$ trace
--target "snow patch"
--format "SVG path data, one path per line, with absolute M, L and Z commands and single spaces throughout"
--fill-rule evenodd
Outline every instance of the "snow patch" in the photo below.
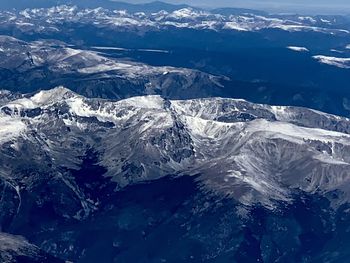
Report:
M 285 122 L 271 122 L 263 119 L 259 119 L 249 123 L 247 127 L 247 131 L 251 133 L 260 132 L 269 133 L 275 137 L 281 137 L 288 140 L 292 140 L 297 143 L 304 143 L 304 140 L 316 140 L 324 142 L 335 142 L 342 139 L 346 140 L 344 144 L 350 145 L 350 135 L 338 132 L 320 129 L 318 128 L 308 128 L 302 127 L 292 124 Z
M 27 127 L 21 120 L 20 118 L 8 117 L 9 116 L 0 115 L 0 145 L 4 143 L 12 140 L 17 138 L 22 135 L 26 131 Z
M 236 22 L 226 22 L 224 26 L 224 29 L 228 29 L 240 31 L 249 31 L 248 29 L 243 27 L 243 26 Z
M 29 99 L 34 103 L 39 106 L 46 105 L 58 102 L 71 97 L 75 95 L 73 92 L 66 88 L 62 86 L 49 90 L 41 91 Z
M 350 67 L 350 58 L 345 58 L 333 57 L 329 56 L 318 55 L 312 57 L 317 60 L 321 63 L 329 65 L 334 66 L 341 68 L 349 69 Z
M 156 95 L 152 96 L 148 96 L 134 97 L 124 100 L 117 102 L 118 105 L 123 106 L 132 106 L 136 108 L 151 109 L 164 109 L 164 101 L 160 96 Z
M 293 51 L 300 52 L 306 52 L 310 51 L 308 49 L 304 47 L 292 46 L 288 46 L 287 48 Z

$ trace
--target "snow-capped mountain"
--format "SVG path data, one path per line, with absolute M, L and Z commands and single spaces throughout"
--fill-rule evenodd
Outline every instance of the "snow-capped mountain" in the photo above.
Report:
M 16 0 L 0 2 L 0 262 L 75 262 L 80 263 L 103 262 L 164 263 L 193 262 L 209 263 L 246 262 L 347 262 L 349 258 L 350 187 L 350 114 L 350 93 L 347 87 L 350 80 L 350 21 L 348 16 L 324 15 L 272 14 L 254 10 L 227 8 L 213 10 L 161 3 L 129 4 L 106 0 Z
M 261 206 L 272 214 L 282 208 L 297 205 L 301 196 L 320 197 L 325 198 L 329 211 L 343 211 L 349 202 L 350 159 L 348 153 L 350 149 L 350 120 L 304 108 L 271 106 L 251 103 L 243 100 L 215 98 L 188 100 L 167 100 L 157 96 L 135 97 L 118 101 L 85 98 L 63 87 L 22 96 L 3 91 L 0 103 L 0 186 L 3 194 L 0 218 L 2 231 L 25 236 L 31 242 L 50 254 L 68 260 L 87 260 L 89 254 L 96 256 L 95 240 L 86 244 L 84 236 L 94 229 L 101 234 L 115 219 L 118 225 L 101 239 L 96 236 L 96 242 L 111 244 L 117 249 L 126 241 L 116 239 L 117 231 L 132 231 L 131 224 L 140 224 L 129 219 L 129 213 L 113 218 L 124 209 L 132 209 L 130 198 L 145 200 L 158 193 L 159 189 L 168 189 L 166 193 L 159 193 L 160 202 L 166 197 L 167 206 L 180 212 L 164 212 L 164 223 L 153 224 L 162 214 L 148 215 L 142 234 L 146 240 L 151 240 L 157 225 L 164 225 L 169 220 L 175 220 L 173 227 L 182 225 L 190 231 L 192 223 L 185 215 L 191 211 L 192 217 L 202 217 L 209 211 L 213 212 L 232 203 L 239 206 L 226 210 L 231 218 L 238 215 L 244 218 L 249 211 Z M 204 246 L 209 246 L 205 255 L 206 260 L 227 253 L 232 250 L 218 250 L 218 242 L 214 247 L 209 240 L 198 237 L 198 242 Z M 223 237 L 217 232 L 210 237 L 221 242 Z M 111 256 L 119 259 L 133 255 L 121 253 Z M 194 180 L 197 185 L 196 190 L 185 180 Z M 182 198 L 197 198 L 187 204 Z M 175 180 L 163 184 L 161 180 L 168 180 L 169 176 Z M 166 188 L 176 182 L 182 182 L 174 188 Z M 176 208 L 178 198 L 182 203 Z M 117 202 L 125 199 L 126 204 Z M 75 228 L 78 221 L 81 227 Z M 230 202 L 224 205 L 219 202 Z
M 302 106 L 349 117 L 349 108 L 350 93 L 346 88 L 350 77 L 348 65 L 350 36 L 346 31 L 350 29 L 348 17 L 342 16 L 322 16 L 272 15 L 244 10 L 237 13 L 218 10 L 210 11 L 187 7 L 178 9 L 143 13 L 130 10 L 118 10 L 98 8 L 83 8 L 72 6 L 58 6 L 50 8 L 0 12 L 0 33 L 26 41 L 30 45 L 38 46 L 31 50 L 34 65 L 22 47 L 0 53 L 1 60 L 10 63 L 0 68 L 0 87 L 16 91 L 30 92 L 62 85 L 66 86 L 84 96 L 120 99 L 134 96 L 158 94 L 171 99 L 186 99 L 218 96 L 223 97 L 243 98 L 253 102 L 270 104 Z M 11 67 L 12 61 L 6 57 L 7 52 L 19 61 L 26 60 L 18 69 Z M 296 52 L 288 47 L 299 47 L 310 52 Z M 57 61 L 50 54 L 61 53 Z M 68 52 L 78 53 L 73 56 L 67 57 Z M 7 38 L 5 42 L 11 43 Z
M 61 27 L 65 24 L 89 24 L 99 28 L 108 28 L 118 30 L 152 31 L 172 27 L 177 28 L 204 29 L 218 31 L 222 30 L 245 31 L 259 31 L 267 29 L 275 29 L 292 32 L 299 31 L 311 31 L 329 34 L 350 34 L 348 24 L 343 23 L 343 17 L 302 16 L 280 15 L 264 15 L 253 13 L 229 14 L 215 13 L 215 9 L 211 12 L 189 7 L 182 8 L 177 10 L 168 12 L 164 10 L 158 12 L 152 13 L 137 12 L 133 13 L 126 10 L 115 10 L 101 8 L 89 9 L 84 9 L 73 6 L 62 5 L 49 8 L 26 9 L 18 12 L 8 11 L 4 11 L 0 13 L 0 29 L 11 28 L 15 27 L 17 30 L 36 33 L 62 31 Z
M 7 164 L 2 172 L 4 180 L 13 180 L 14 189 L 21 189 L 21 174 L 9 174 L 5 171 L 18 171 L 18 165 L 28 162 L 34 167 L 50 167 L 56 173 L 59 166 L 78 170 L 82 157 L 89 148 L 100 153 L 99 164 L 107 169 L 105 176 L 110 177 L 121 188 L 127 185 L 159 178 L 172 174 L 183 175 L 200 175 L 199 179 L 209 190 L 231 196 L 247 206 L 257 202 L 269 206 L 273 206 L 274 201 L 291 201 L 292 188 L 312 193 L 317 192 L 325 193 L 340 190 L 348 194 L 349 167 L 350 131 L 350 120 L 302 108 L 257 105 L 240 100 L 226 99 L 203 99 L 184 101 L 169 101 L 157 96 L 137 97 L 115 102 L 84 98 L 64 88 L 58 88 L 11 101 L 5 101 L 1 106 L 1 126 L 2 162 Z M 28 149 L 32 154 L 23 155 L 24 149 Z M 11 161 L 12 158 L 21 159 L 20 163 Z M 84 216 L 88 215 L 89 211 L 84 211 Z M 77 189 L 75 193 L 79 197 Z
M 32 92 L 45 87 L 49 88 L 58 85 L 68 85 L 74 90 L 85 96 L 118 99 L 134 96 L 158 94 L 166 97 L 179 98 L 204 97 L 210 95 L 221 95 L 222 83 L 226 78 L 203 73 L 197 70 L 164 66 L 151 66 L 144 63 L 139 63 L 126 58 L 115 58 L 106 56 L 101 49 L 99 51 L 85 50 L 72 47 L 60 41 L 48 40 L 25 42 L 9 36 L 0 36 L 0 70 L 2 77 L 0 81 L 1 86 L 9 88 L 14 91 L 27 92 Z

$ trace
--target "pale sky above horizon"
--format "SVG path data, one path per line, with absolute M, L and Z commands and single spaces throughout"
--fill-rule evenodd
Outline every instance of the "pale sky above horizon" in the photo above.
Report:
M 298 11 L 313 12 L 320 12 L 320 11 L 332 13 L 336 12 L 349 13 L 350 15 L 350 0 L 285 0 L 162 0 L 165 2 L 178 4 L 183 3 L 196 6 L 209 7 L 239 7 L 261 9 L 266 10 L 292 12 Z M 153 0 L 126 0 L 127 2 L 136 3 L 149 2 Z

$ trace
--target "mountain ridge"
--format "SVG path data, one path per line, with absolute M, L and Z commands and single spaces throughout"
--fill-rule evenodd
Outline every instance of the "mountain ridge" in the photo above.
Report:
M 294 259 L 310 257 L 303 249 L 305 242 L 299 233 L 307 233 L 320 224 L 325 227 L 317 229 L 322 242 L 315 248 L 319 254 L 322 245 L 322 255 L 328 255 L 333 241 L 343 236 L 330 236 L 329 227 L 334 228 L 334 215 L 345 217 L 350 198 L 348 183 L 350 179 L 350 119 L 340 117 L 305 108 L 270 106 L 237 99 L 214 98 L 185 100 L 169 100 L 157 95 L 135 97 L 117 101 L 84 97 L 63 87 L 28 94 L 13 94 L 7 91 L 0 91 L 0 188 L 5 206 L 0 212 L 0 226 L 3 232 L 23 236 L 47 253 L 60 259 L 80 262 L 101 260 L 101 244 L 105 249 L 113 245 L 113 251 L 104 253 L 103 259 L 108 262 L 114 259 L 131 259 L 137 262 L 133 251 L 138 251 L 140 244 L 154 243 L 166 234 L 167 240 L 171 239 L 170 245 L 164 245 L 165 251 L 177 251 L 183 242 L 205 247 L 204 251 L 195 255 L 208 262 L 217 257 L 229 258 L 233 256 L 244 262 L 248 249 L 243 248 L 247 233 L 266 220 L 266 227 L 286 226 L 300 230 L 286 232 L 283 236 L 300 255 L 288 250 L 287 254 Z M 263 247 L 259 254 L 248 254 L 250 258 L 266 258 L 271 249 Z M 302 228 L 305 219 L 299 220 L 300 208 L 312 223 Z M 220 229 L 208 234 L 208 226 L 220 224 Z M 127 234 L 139 236 L 139 241 L 122 239 Z M 223 247 L 219 243 L 227 243 L 226 231 L 235 236 Z M 147 247 L 147 251 L 162 252 L 157 244 L 155 250 Z M 339 257 L 346 255 L 348 249 L 343 249 Z M 176 258 L 187 260 L 181 252 Z M 86 239 L 93 232 L 96 239 Z M 267 242 L 263 237 L 256 240 L 262 243 Z M 277 258 L 281 256 L 277 252 L 270 257 Z M 232 246 L 237 247 L 237 252 L 232 253 Z M 175 258 L 171 254 L 160 257 Z M 244 241 L 236 241 L 237 235 Z M 342 229 L 341 222 L 335 226 Z M 120 251 L 125 245 L 129 249 Z
M 157 12 L 163 10 L 172 11 L 177 9 L 189 7 L 189 5 L 179 4 L 171 4 L 159 1 L 154 1 L 147 3 L 134 4 L 120 1 L 102 0 L 23 0 L 16 0 L 11 3 L 4 2 L 0 3 L 0 9 L 14 9 L 37 8 L 44 8 L 51 7 L 59 5 L 75 5 L 84 8 L 96 8 L 101 7 L 111 9 L 126 9 L 134 12 L 138 12 L 143 11 L 148 13 Z
M 304 149 L 309 153 L 303 153 L 302 158 L 295 156 L 295 162 L 304 162 L 304 158 L 309 159 L 310 165 L 314 162 L 319 164 L 306 169 L 320 169 L 321 174 L 309 171 L 318 188 L 322 188 L 319 176 L 326 176 L 331 183 L 338 172 L 349 166 L 345 152 L 350 146 L 350 120 L 304 108 L 286 107 L 276 107 L 254 104 L 241 100 L 214 98 L 183 101 L 166 100 L 158 96 L 135 97 L 115 102 L 96 99 L 87 99 L 62 87 L 48 91 L 42 91 L 29 98 L 24 97 L 10 102 L 6 101 L 1 107 L 2 116 L 1 121 L 6 122 L 7 131 L 2 131 L 3 142 L 25 138 L 28 132 L 44 129 L 48 136 L 57 133 L 55 129 L 69 131 L 72 141 L 76 140 L 74 133 L 83 133 L 92 146 L 94 140 L 104 141 L 106 135 L 116 141 L 112 145 L 102 144 L 96 146 L 99 152 L 104 152 L 107 157 L 102 157 L 101 164 L 109 170 L 105 175 L 112 176 L 114 181 L 123 187 L 129 184 L 161 177 L 172 173 L 185 174 L 192 170 L 194 174 L 203 174 L 204 182 L 210 181 L 209 187 L 215 189 L 215 184 L 210 177 L 211 166 L 218 162 L 225 168 L 220 176 L 219 168 L 214 178 L 230 178 L 228 171 L 238 169 L 240 175 L 233 176 L 244 185 L 252 183 L 251 187 L 257 191 L 259 198 L 253 199 L 271 206 L 269 194 L 265 196 L 266 189 L 262 186 L 261 191 L 255 188 L 253 181 L 243 181 L 259 173 L 265 169 L 267 177 L 253 180 L 267 180 L 273 185 L 268 176 L 276 165 L 272 159 L 271 167 L 260 166 L 253 168 L 250 158 L 256 158 L 256 165 L 266 157 L 265 149 L 247 158 L 246 152 L 252 152 L 251 145 L 276 144 L 275 154 L 280 155 L 282 173 L 279 180 L 288 181 L 288 163 L 284 155 L 288 154 L 279 146 L 286 144 L 298 151 Z M 295 187 L 308 189 L 304 183 L 289 181 Z M 323 175 L 323 162 L 329 170 L 329 175 Z M 122 162 L 117 159 L 108 157 L 113 151 L 115 156 L 120 155 Z M 43 124 L 48 121 L 56 128 L 52 129 Z M 11 126 L 17 132 L 9 135 L 8 131 Z M 249 203 L 244 195 L 237 200 Z M 152 164 L 154 159 L 164 160 L 159 164 Z M 284 192 L 283 187 L 277 185 L 275 190 Z M 93 136 L 89 133 L 95 129 L 100 131 Z M 274 198 L 288 200 L 287 195 Z M 125 153 L 114 150 L 125 147 Z M 217 185 L 219 193 L 222 187 L 219 182 Z M 334 186 L 324 186 L 328 191 Z M 209 156 L 214 156 L 218 154 L 211 162 Z M 73 156 L 69 166 L 75 163 Z M 233 155 L 226 160 L 227 154 Z M 225 148 L 229 145 L 235 149 Z M 232 159 L 231 165 L 226 161 Z M 119 140 L 124 137 L 125 143 Z M 62 157 L 54 157 L 56 161 Z M 344 181 L 348 177 L 344 174 Z M 212 152 L 208 152 L 209 147 Z M 158 133 L 161 137 L 157 138 Z

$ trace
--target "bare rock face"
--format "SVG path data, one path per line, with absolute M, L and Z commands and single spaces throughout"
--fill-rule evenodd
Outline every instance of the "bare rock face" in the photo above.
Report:
M 169 101 L 157 96 L 137 97 L 117 102 L 85 98 L 61 87 L 48 91 L 44 91 L 10 101 L 6 100 L 1 105 L 1 121 L 8 126 L 2 133 L 2 161 L 7 168 L 2 170 L 3 180 L 14 180 L 13 185 L 17 187 L 22 167 L 30 163 L 34 171 L 45 165 L 53 175 L 57 173 L 64 177 L 67 172 L 63 169 L 78 169 L 82 162 L 82 157 L 89 149 L 98 153 L 98 163 L 106 169 L 105 177 L 110 177 L 121 188 L 129 184 L 156 179 L 170 174 L 187 175 L 200 174 L 202 183 L 212 190 L 231 195 L 247 205 L 258 202 L 270 206 L 274 200 L 290 201 L 290 193 L 295 189 L 311 192 L 328 192 L 342 189 L 347 194 L 349 138 L 350 127 L 348 119 L 302 108 L 284 107 L 274 107 L 250 103 L 242 100 L 224 99 L 202 99 L 183 101 Z
M 186 206 L 175 217 L 186 225 L 189 210 L 199 217 L 208 216 L 209 206 L 216 211 L 222 206 L 231 206 L 230 211 L 245 219 L 248 213 L 256 213 L 257 206 L 267 215 L 273 214 L 283 207 L 293 207 L 300 202 L 301 195 L 311 199 L 310 206 L 318 197 L 333 211 L 343 211 L 349 202 L 350 159 L 348 155 L 350 148 L 350 120 L 304 108 L 270 106 L 250 103 L 242 100 L 226 99 L 167 100 L 157 96 L 146 96 L 117 101 L 86 98 L 62 87 L 53 89 L 28 95 L 12 95 L 8 91 L 0 104 L 0 188 L 2 193 L 0 219 L 2 231 L 22 235 L 50 254 L 67 260 L 87 257 L 86 251 L 96 251 L 83 242 L 86 231 L 95 225 L 99 231 L 105 231 L 103 226 L 113 224 L 108 220 L 119 220 L 115 229 L 109 233 L 114 237 L 123 229 L 129 232 L 132 222 L 128 211 L 124 222 L 123 215 L 114 215 L 121 209 L 119 201 L 143 203 L 137 195 L 142 193 L 142 199 L 153 192 L 147 187 L 165 187 L 155 199 L 156 208 L 165 199 L 171 211 L 177 211 L 177 206 Z M 175 179 L 168 185 L 182 183 L 173 189 L 167 189 L 169 177 Z M 116 250 L 120 249 L 120 240 L 113 240 Z M 168 200 L 170 194 L 176 196 L 176 202 Z M 72 226 L 79 223 L 82 233 Z M 189 204 L 197 206 L 190 209 Z M 201 230 L 200 236 L 207 232 Z M 220 236 L 214 236 L 221 242 Z

